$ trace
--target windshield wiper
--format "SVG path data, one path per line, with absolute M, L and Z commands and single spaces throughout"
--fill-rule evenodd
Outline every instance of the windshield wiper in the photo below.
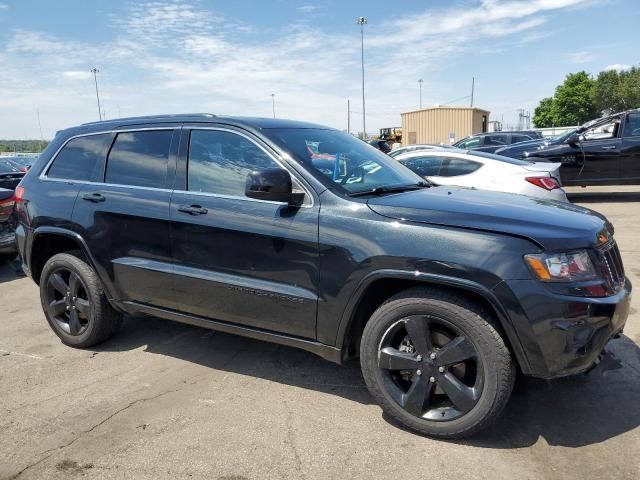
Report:
M 374 188 L 369 190 L 359 191 L 353 192 L 349 194 L 350 197 L 373 196 L 388 194 L 393 193 L 399 193 L 407 191 L 417 190 L 431 186 L 430 184 L 424 181 L 413 184 L 396 186 L 382 186 Z

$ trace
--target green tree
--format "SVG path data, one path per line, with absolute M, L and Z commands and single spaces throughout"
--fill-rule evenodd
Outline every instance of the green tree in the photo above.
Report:
M 533 122 L 536 127 L 541 128 L 548 128 L 557 125 L 555 105 L 554 97 L 546 97 L 541 100 L 539 105 L 534 110 Z
M 610 113 L 625 110 L 625 103 L 622 97 L 621 78 L 619 74 L 616 70 L 601 71 L 597 77 L 594 85 L 593 94 L 593 101 L 596 108 L 599 112 Z
M 597 117 L 599 113 L 593 102 L 594 81 L 585 70 L 579 72 L 567 75 L 564 82 L 555 89 L 554 102 L 556 113 L 556 119 L 559 125 L 567 126 L 572 125 L 579 125 Z

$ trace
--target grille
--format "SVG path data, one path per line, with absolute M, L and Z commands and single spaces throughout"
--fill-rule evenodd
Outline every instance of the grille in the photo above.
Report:
M 606 280 L 609 287 L 614 292 L 620 289 L 625 284 L 625 276 L 621 256 L 617 244 L 612 240 L 610 244 L 606 245 L 600 252 L 602 264 L 603 275 Z

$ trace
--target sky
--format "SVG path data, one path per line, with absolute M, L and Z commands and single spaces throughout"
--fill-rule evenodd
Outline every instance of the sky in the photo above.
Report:
M 469 105 L 472 80 L 475 76 L 474 105 L 491 111 L 491 119 L 515 125 L 519 108 L 532 111 L 542 97 L 550 96 L 568 73 L 583 70 L 593 74 L 608 68 L 623 69 L 640 63 L 637 47 L 640 42 L 640 1 L 636 0 L 379 0 L 149 0 L 57 0 L 0 0 L 0 139 L 52 138 L 57 130 L 99 118 L 92 68 L 96 69 L 102 109 L 106 118 L 166 113 L 208 112 L 223 115 L 271 116 L 273 99 L 277 117 L 311 121 L 343 129 L 347 129 L 347 100 L 351 100 L 351 130 L 362 131 L 360 28 L 354 19 L 365 15 L 365 89 L 368 133 L 401 124 L 400 113 L 420 108 L 419 79 L 423 79 L 423 105 Z

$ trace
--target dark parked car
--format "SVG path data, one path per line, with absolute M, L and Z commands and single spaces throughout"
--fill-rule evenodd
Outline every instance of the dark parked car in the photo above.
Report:
M 592 211 L 568 204 L 516 195 L 451 187 L 432 187 L 395 160 L 346 133 L 316 125 L 285 120 L 184 115 L 123 119 L 87 124 L 59 132 L 16 190 L 17 244 L 25 269 L 39 285 L 45 318 L 66 345 L 88 348 L 111 337 L 119 329 L 123 313 L 145 314 L 305 349 L 337 363 L 359 357 L 368 390 L 389 416 L 407 428 L 437 437 L 454 438 L 478 432 L 500 413 L 510 396 L 516 373 L 548 379 L 587 371 L 597 362 L 607 342 L 622 331 L 627 318 L 631 285 L 625 276 L 612 225 Z
M 615 114 L 590 122 L 567 137 L 561 142 L 549 144 L 524 156 L 533 161 L 545 160 L 562 163 L 560 170 L 561 180 L 564 186 L 615 185 L 640 185 L 640 109 Z
M 506 146 L 526 141 L 542 138 L 542 133 L 533 131 L 512 131 L 508 132 L 493 132 L 477 134 L 467 137 L 453 144 L 452 146 L 466 150 L 478 150 L 490 153 L 494 153 L 497 150 Z
M 391 151 L 391 148 L 388 143 L 384 140 L 371 140 L 373 141 L 369 141 L 369 144 L 375 148 L 387 154 Z
M 0 157 L 0 188 L 14 190 L 24 176 L 27 169 L 23 169 L 12 161 L 4 157 Z
M 523 159 L 530 156 L 535 156 L 535 152 L 551 145 L 559 145 L 565 143 L 570 136 L 577 131 L 574 129 L 557 135 L 549 137 L 521 142 L 505 147 L 503 147 L 495 151 L 496 154 L 518 159 Z
M 15 258 L 17 252 L 16 247 L 14 226 L 12 220 L 12 215 L 14 204 L 14 191 L 10 189 L 0 188 L 0 259 L 3 260 L 10 258 Z

